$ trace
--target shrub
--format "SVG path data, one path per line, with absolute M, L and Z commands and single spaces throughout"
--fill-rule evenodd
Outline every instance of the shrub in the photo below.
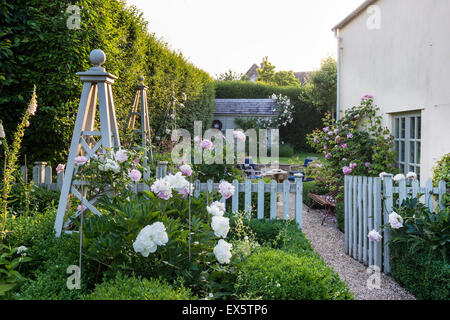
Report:
M 279 147 L 279 156 L 282 157 L 292 157 L 294 154 L 294 150 L 291 146 L 287 144 L 284 144 Z
M 183 287 L 176 289 L 172 287 L 164 281 L 157 279 L 148 279 L 137 277 L 131 277 L 118 273 L 115 278 L 104 282 L 96 286 L 94 291 L 91 293 L 82 297 L 82 299 L 91 300 L 189 300 L 193 299 L 191 292 Z
M 337 223 L 338 229 L 343 232 L 345 232 L 345 203 L 343 202 L 338 202 L 336 203 L 335 212 Z
M 360 105 L 347 110 L 343 118 L 336 123 L 329 113 L 323 120 L 323 129 L 317 129 L 308 135 L 308 142 L 316 151 L 325 154 L 325 159 L 320 166 L 313 166 L 311 170 L 316 179 L 316 182 L 325 186 L 336 195 L 337 200 L 343 199 L 344 176 L 349 174 L 356 175 L 377 176 L 381 172 L 392 172 L 394 168 L 394 161 L 393 138 L 388 128 L 382 126 L 382 116 L 378 114 L 379 108 L 373 105 L 373 97 L 365 95 L 362 99 Z
M 12 187 L 11 198 L 9 208 L 16 214 L 28 214 L 32 212 L 43 212 L 47 207 L 57 205 L 59 200 L 59 191 L 52 190 L 34 185 L 32 183 L 25 185 L 26 184 L 17 183 Z
M 329 191 L 325 186 L 317 184 L 315 181 L 309 181 L 303 183 L 303 201 L 309 208 L 313 204 L 311 198 L 308 197 L 308 194 L 311 193 L 320 195 L 324 195 L 328 193 Z
M 434 254 L 425 249 L 412 251 L 410 245 L 403 243 L 394 243 L 390 245 L 391 271 L 393 278 L 397 280 L 402 286 L 413 294 L 419 299 L 431 300 L 450 300 L 450 264 L 442 260 L 441 254 Z
M 330 268 L 319 257 L 312 255 L 295 256 L 282 251 L 266 248 L 261 248 L 252 254 L 244 263 L 238 276 L 235 289 L 238 295 L 244 295 L 248 298 L 287 300 L 289 299 L 300 300 L 329 300 L 352 299 L 352 295 L 349 289 L 345 283 L 341 282 L 337 274 Z
M 65 13 L 69 2 L 57 0 L 32 0 L 28 1 L 0 0 L 0 19 L 3 31 L 0 49 L 0 117 L 3 121 L 7 135 L 15 128 L 33 84 L 36 83 L 40 107 L 24 137 L 23 149 L 31 161 L 49 161 L 54 168 L 58 162 L 66 160 L 82 86 L 76 73 L 87 69 L 92 66 L 89 61 L 89 52 L 98 47 L 107 54 L 106 70 L 119 77 L 113 87 L 117 117 L 122 137 L 135 92 L 138 75 L 143 74 L 146 78 L 145 82 L 149 87 L 147 94 L 151 118 L 152 130 L 158 134 L 164 131 L 164 119 L 173 100 L 173 90 L 178 98 L 185 92 L 188 98 L 184 110 L 179 109 L 177 122 L 185 126 L 192 125 L 192 118 L 203 122 L 204 127 L 209 127 L 213 116 L 214 84 L 210 76 L 190 63 L 180 53 L 170 50 L 168 45 L 147 31 L 147 23 L 136 7 L 126 7 L 126 2 L 122 0 L 79 0 L 69 3 L 81 7 L 81 29 L 70 30 L 66 25 L 69 15 Z
M 285 127 L 280 127 L 280 140 L 290 144 L 295 150 L 299 151 L 303 150 L 312 151 L 312 149 L 306 142 L 306 135 L 320 126 L 320 120 L 323 115 L 319 110 L 310 103 L 307 93 L 304 87 L 284 87 L 269 85 L 247 81 L 216 81 L 216 98 L 225 99 L 254 99 L 269 98 L 274 94 L 287 96 L 294 107 L 293 117 L 293 121 Z
M 447 188 L 450 187 L 450 153 L 448 153 L 442 157 L 437 163 L 436 165 L 433 169 L 433 183 L 436 187 L 441 180 L 446 182 Z

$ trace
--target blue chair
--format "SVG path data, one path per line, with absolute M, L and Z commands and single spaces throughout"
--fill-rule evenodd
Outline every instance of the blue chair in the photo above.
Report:
M 261 171 L 256 169 L 255 165 L 253 162 L 251 158 L 245 158 L 244 164 L 241 164 L 241 168 L 246 174 L 248 179 L 261 179 L 261 175 L 260 177 Z
M 303 169 L 299 171 L 290 171 L 289 173 L 291 176 L 287 179 L 290 181 L 295 181 L 295 174 L 302 173 L 303 175 L 302 181 L 305 182 L 314 181 L 314 178 L 306 178 L 305 170 L 310 162 L 313 162 L 314 160 L 308 157 L 307 157 L 304 162 L 303 166 L 302 167 Z

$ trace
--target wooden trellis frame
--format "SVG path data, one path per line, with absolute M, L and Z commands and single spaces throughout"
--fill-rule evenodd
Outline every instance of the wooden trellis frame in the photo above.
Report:
M 63 183 L 61 191 L 55 225 L 56 236 L 60 236 L 63 229 L 64 220 L 70 193 L 79 199 L 81 203 L 95 214 L 100 215 L 94 205 L 94 201 L 89 201 L 86 197 L 85 189 L 80 181 L 73 181 L 73 177 L 76 173 L 78 169 L 75 164 L 75 157 L 79 155 L 83 155 L 89 159 L 102 147 L 112 149 L 120 146 L 120 141 L 115 112 L 112 90 L 112 85 L 117 77 L 107 72 L 101 66 L 106 60 L 105 54 L 100 49 L 94 49 L 90 55 L 90 59 L 94 66 L 85 72 L 77 73 L 83 83 L 83 87 L 70 148 L 65 170 Z M 97 107 L 97 97 L 100 120 L 100 129 L 95 131 L 95 118 Z M 77 189 L 81 187 L 83 192 Z M 94 137 L 98 137 L 96 142 Z M 81 212 L 76 213 L 78 216 Z

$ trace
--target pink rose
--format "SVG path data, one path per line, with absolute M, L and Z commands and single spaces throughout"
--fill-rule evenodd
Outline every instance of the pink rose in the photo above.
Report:
M 84 156 L 79 156 L 75 157 L 75 164 L 78 166 L 84 165 L 87 161 L 88 159 Z
M 344 174 L 346 175 L 352 172 L 352 169 L 350 167 L 346 166 L 345 165 L 342 169 Z
M 328 132 L 329 131 L 329 127 L 327 127 L 323 128 L 324 133 L 325 132 Z
M 348 139 L 351 139 L 353 136 L 352 132 L 351 134 L 350 132 L 347 136 Z
M 325 156 L 326 159 L 330 159 L 331 158 L 331 154 L 329 153 L 328 152 Z
M 347 149 L 347 143 L 346 145 L 345 143 L 340 146 L 345 149 L 346 147 Z
M 129 172 L 129 176 L 130 178 L 133 182 L 137 182 L 141 179 L 142 175 L 140 171 L 135 169 L 133 169 Z
M 350 166 L 351 169 L 354 169 L 357 165 L 357 163 L 351 163 Z
M 56 167 L 56 172 L 59 173 L 65 169 L 65 165 L 63 164 L 58 164 L 57 169 Z

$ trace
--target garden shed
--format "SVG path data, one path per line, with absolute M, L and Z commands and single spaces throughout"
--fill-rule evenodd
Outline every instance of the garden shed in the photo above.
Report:
M 224 133 L 226 129 L 233 129 L 237 128 L 235 121 L 236 118 L 273 118 L 278 116 L 278 105 L 276 100 L 272 99 L 215 99 L 215 106 L 213 127 L 222 130 Z

